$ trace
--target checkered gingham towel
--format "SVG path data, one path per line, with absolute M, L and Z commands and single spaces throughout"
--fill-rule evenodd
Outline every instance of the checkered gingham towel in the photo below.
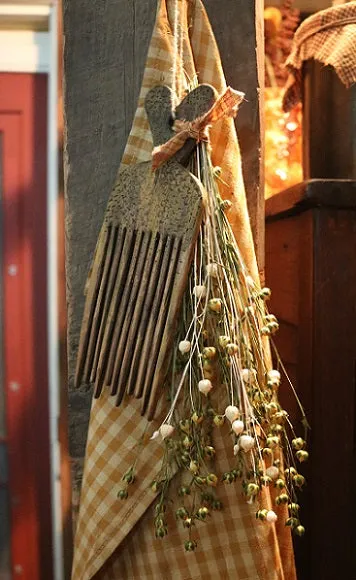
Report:
M 218 494 L 225 507 L 206 523 L 196 527 L 198 549 L 191 553 L 184 552 L 185 533 L 168 514 L 169 535 L 162 540 L 154 538 L 153 515 L 153 503 L 155 496 L 150 487 L 158 471 L 163 447 L 155 441 L 149 441 L 142 450 L 137 468 L 137 480 L 125 502 L 118 500 L 117 494 L 123 475 L 132 464 L 135 456 L 134 446 L 144 433 L 147 440 L 159 423 L 154 421 L 148 427 L 145 419 L 141 417 L 141 402 L 128 397 L 120 408 L 116 408 L 114 399 L 105 389 L 100 399 L 93 401 L 90 421 L 79 516 L 76 534 L 72 580 L 79 580 L 199 580 L 233 579 L 238 580 L 296 580 L 290 531 L 284 524 L 267 526 L 255 518 L 256 506 L 248 505 L 238 486 L 222 486 Z M 138 107 L 123 159 L 123 165 L 149 160 L 152 152 L 152 141 L 143 106 L 145 94 L 153 86 L 159 84 L 172 86 L 173 22 L 173 0 L 161 0 L 148 55 Z M 222 196 L 233 200 L 232 222 L 241 250 L 253 276 L 257 279 L 258 275 L 246 205 L 239 150 L 233 120 L 225 118 L 215 124 L 210 133 L 213 163 L 222 168 Z M 226 88 L 219 55 L 209 22 L 200 0 L 179 0 L 184 19 L 184 44 L 183 59 L 185 76 L 190 79 L 197 77 L 200 83 L 210 83 L 221 94 Z M 232 453 L 228 429 L 222 428 L 215 443 L 218 469 L 221 473 L 228 469 L 228 456 Z M 266 508 L 270 507 L 271 499 L 266 489 L 262 502 Z
M 318 12 L 304 21 L 296 32 L 293 42 L 292 50 L 286 64 L 291 73 L 288 80 L 283 102 L 283 107 L 287 112 L 294 107 L 301 99 L 301 70 L 303 62 L 309 59 L 314 59 L 326 65 L 330 65 L 334 68 L 340 79 L 347 87 L 356 82 L 356 2 L 352 1 L 341 5 L 332 7 L 322 11 Z

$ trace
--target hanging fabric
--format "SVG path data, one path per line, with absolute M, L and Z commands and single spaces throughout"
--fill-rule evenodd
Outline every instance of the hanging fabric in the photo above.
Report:
M 267 526 L 256 519 L 256 507 L 247 503 L 234 486 L 223 486 L 220 495 L 224 508 L 196 529 L 201 549 L 191 553 L 184 551 L 185 531 L 175 525 L 174 517 L 168 515 L 169 535 L 162 541 L 154 537 L 152 524 L 155 494 L 150 487 L 159 466 L 163 450 L 155 441 L 147 443 L 150 433 L 161 424 L 157 419 L 148 430 L 147 423 L 141 416 L 139 401 L 133 399 L 126 401 L 124 406 L 118 408 L 105 387 L 101 397 L 93 401 L 89 429 L 79 517 L 77 526 L 72 579 L 77 580 L 100 580 L 119 579 L 125 580 L 164 579 L 168 576 L 177 580 L 231 578 L 242 580 L 295 580 L 293 553 L 290 532 L 283 522 Z M 144 107 L 144 100 L 149 90 L 156 85 L 176 86 L 177 103 L 193 79 L 212 85 L 220 95 L 224 93 L 226 85 L 215 40 L 202 4 L 200 0 L 161 0 L 158 10 L 156 22 L 149 50 L 137 111 L 122 162 L 123 166 L 152 160 L 152 140 Z M 220 194 L 232 204 L 229 218 L 239 243 L 240 251 L 252 277 L 258 284 L 258 273 L 243 184 L 240 156 L 233 119 L 224 118 L 211 127 L 210 138 L 213 165 L 221 168 Z M 129 497 L 122 503 L 117 498 L 118 485 L 136 459 L 138 448 L 143 445 L 140 455 L 139 477 Z M 217 461 L 220 471 L 228 469 L 231 443 L 218 433 L 215 443 Z M 267 488 L 262 492 L 264 504 L 268 507 L 272 506 L 270 493 Z M 166 405 L 161 401 L 163 414 Z M 177 35 L 181 40 L 175 45 Z

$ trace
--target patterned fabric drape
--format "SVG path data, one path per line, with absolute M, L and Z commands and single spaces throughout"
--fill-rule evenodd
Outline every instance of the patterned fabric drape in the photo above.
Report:
M 126 501 L 117 500 L 117 493 L 123 475 L 132 464 L 135 454 L 135 444 L 145 432 L 149 436 L 159 423 L 152 422 L 146 431 L 146 421 L 140 415 L 140 400 L 126 399 L 120 408 L 116 408 L 113 399 L 105 389 L 100 399 L 93 401 L 89 430 L 79 516 L 76 535 L 72 580 L 156 580 L 169 578 L 173 580 L 212 580 L 233 578 L 237 580 L 296 580 L 290 530 L 283 525 L 266 525 L 255 518 L 256 506 L 248 505 L 237 486 L 222 486 L 219 496 L 224 504 L 224 510 L 216 513 L 207 523 L 197 527 L 199 547 L 193 554 L 184 551 L 185 533 L 168 517 L 169 533 L 163 541 L 154 538 L 152 503 L 155 497 L 149 487 L 158 470 L 162 449 L 159 443 L 152 441 L 143 447 L 137 467 L 138 477 Z M 150 88 L 158 84 L 172 85 L 173 41 L 173 0 L 162 0 L 159 5 L 136 114 L 123 159 L 123 165 L 149 160 L 152 152 L 152 142 L 143 105 L 145 95 Z M 246 263 L 256 280 L 258 275 L 242 177 L 240 154 L 233 120 L 224 118 L 213 126 L 210 133 L 214 165 L 222 168 L 222 195 L 234 203 L 229 215 Z M 183 54 L 184 72 L 187 79 L 193 79 L 196 74 L 199 82 L 212 84 L 220 94 L 225 90 L 226 85 L 216 44 L 207 16 L 200 0 L 179 0 L 183 18 Z M 231 451 L 229 433 L 222 431 L 215 443 L 220 471 L 227 469 L 227 458 Z M 270 496 L 267 490 L 263 499 L 264 507 L 270 507 Z

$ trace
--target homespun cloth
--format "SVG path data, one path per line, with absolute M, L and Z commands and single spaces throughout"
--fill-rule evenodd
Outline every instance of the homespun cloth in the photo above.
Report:
M 352 1 L 320 11 L 306 19 L 300 26 L 296 32 L 293 41 L 291 53 L 287 60 L 286 65 L 290 72 L 283 101 L 283 107 L 285 111 L 291 110 L 301 99 L 301 70 L 304 60 L 314 59 L 324 64 L 332 66 L 345 86 L 348 87 L 356 81 L 356 2 Z
M 140 413 L 141 401 L 129 398 L 117 409 L 114 399 L 105 389 L 100 398 L 93 401 L 89 428 L 79 514 L 76 534 L 72 580 L 199 580 L 227 579 L 242 580 L 296 580 L 290 532 L 281 521 L 281 525 L 266 525 L 255 518 L 256 506 L 248 505 L 237 486 L 221 486 L 219 496 L 225 508 L 206 523 L 196 527 L 198 549 L 193 553 L 184 552 L 186 532 L 168 517 L 169 533 L 163 540 L 154 538 L 153 511 L 155 495 L 149 487 L 158 471 L 163 447 L 155 441 L 151 441 L 142 448 L 137 467 L 137 481 L 131 488 L 129 497 L 123 502 L 116 498 L 123 475 L 134 462 L 137 444 L 142 436 L 147 439 L 158 426 L 156 422 L 147 423 Z M 137 110 L 122 162 L 123 165 L 151 160 L 152 141 L 144 109 L 144 98 L 150 88 L 158 84 L 173 86 L 172 78 L 174 46 L 174 0 L 161 0 L 150 46 Z M 232 201 L 231 221 L 242 253 L 251 273 L 257 281 L 258 274 L 247 210 L 242 175 L 240 154 L 233 120 L 224 118 L 211 128 L 212 163 L 222 169 L 221 194 Z M 179 0 L 183 36 L 181 64 L 182 76 L 188 83 L 196 81 L 213 85 L 219 94 L 224 92 L 226 85 L 216 44 L 206 13 L 200 0 Z M 215 441 L 218 469 L 224 471 L 228 468 L 227 460 L 232 451 L 228 431 L 223 431 Z M 270 507 L 271 499 L 267 490 L 263 499 L 264 507 Z

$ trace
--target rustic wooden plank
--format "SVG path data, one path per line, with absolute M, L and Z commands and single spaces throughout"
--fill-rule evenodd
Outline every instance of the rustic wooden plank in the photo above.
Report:
M 337 577 L 356 578 L 356 567 L 353 534 L 356 503 L 354 491 L 355 457 L 355 361 L 356 339 L 356 269 L 354 261 L 350 261 L 351 256 L 356 256 L 356 238 L 354 212 L 342 210 L 317 210 L 314 219 L 315 229 L 314 304 L 313 391 L 312 441 L 313 460 L 311 464 L 311 475 L 313 483 L 313 494 L 311 504 L 313 527 L 310 531 L 312 538 L 312 554 L 311 577 L 332 580 Z M 335 436 L 330 436 L 330 424 L 337 425 Z M 325 468 L 331 465 L 335 457 L 337 469 Z M 340 481 L 344 482 L 340 494 Z
M 293 365 L 295 373 L 295 384 L 311 425 L 310 440 L 311 462 L 302 467 L 308 483 L 302 498 L 302 516 L 307 530 L 303 541 L 295 542 L 298 573 L 299 580 L 313 580 L 317 578 L 331 580 L 337 577 L 356 577 L 356 559 L 352 544 L 356 504 L 353 491 L 353 484 L 356 471 L 355 448 L 356 393 L 355 386 L 356 312 L 356 268 L 352 259 L 356 254 L 355 212 L 353 207 L 346 209 L 321 204 L 287 218 L 285 212 L 267 221 L 266 246 L 267 250 L 266 269 L 267 279 L 272 288 L 271 309 L 281 318 L 282 333 L 275 338 L 283 357 L 295 349 Z M 286 404 L 292 418 L 299 416 L 290 399 Z M 285 325 L 285 321 L 293 324 L 297 339 Z M 344 182 L 346 199 L 349 184 Z M 285 393 L 282 385 L 281 394 L 285 402 Z M 329 194 L 325 183 L 325 199 Z M 333 424 L 336 430 L 333 436 Z
M 63 550 L 63 564 L 65 580 L 69 580 L 71 575 L 73 544 L 72 505 L 72 492 L 71 469 L 69 451 L 69 440 L 68 425 L 69 417 L 67 384 L 68 386 L 67 347 L 67 319 L 66 296 L 65 255 L 65 224 L 63 159 L 63 137 L 64 131 L 63 108 L 63 23 L 62 0 L 58 0 L 57 4 L 58 26 L 57 36 L 58 40 L 58 147 L 59 151 L 58 160 L 58 317 L 60 360 L 59 369 L 60 391 L 59 395 L 60 401 L 60 414 L 58 430 L 59 432 L 61 476 L 61 514 Z
M 205 0 L 205 4 L 218 44 L 227 81 L 232 87 L 245 93 L 246 100 L 241 107 L 236 120 L 236 124 L 242 153 L 243 169 L 247 198 L 259 269 L 264 270 L 264 212 L 263 159 L 264 137 L 263 128 L 264 50 L 264 27 L 263 13 L 264 5 L 263 0 L 254 0 L 250 2 L 243 0 Z
M 297 184 L 269 198 L 266 202 L 266 215 L 268 222 L 279 220 L 283 217 L 295 215 L 309 208 L 318 207 L 331 207 L 337 209 L 352 209 L 356 208 L 356 181 L 345 179 L 338 180 L 334 179 L 312 179 Z
M 342 83 L 333 67 L 327 66 L 315 60 L 308 60 L 303 67 L 303 88 L 304 92 L 303 99 L 303 169 L 305 179 L 318 178 L 343 179 L 356 179 L 356 135 L 355 130 L 356 122 L 355 111 L 356 89 L 355 84 L 348 88 Z
M 65 118 L 67 135 L 66 144 L 65 182 L 67 199 L 66 214 L 67 256 L 67 285 L 69 340 L 69 380 L 72 385 L 80 325 L 84 304 L 83 288 L 110 191 L 115 179 L 132 120 L 155 14 L 156 0 L 148 0 L 144 3 L 144 14 L 141 14 L 140 2 L 129 0 L 110 0 L 106 2 L 81 0 L 74 2 L 64 0 L 64 16 Z M 135 17 L 140 13 L 142 21 L 135 25 Z

